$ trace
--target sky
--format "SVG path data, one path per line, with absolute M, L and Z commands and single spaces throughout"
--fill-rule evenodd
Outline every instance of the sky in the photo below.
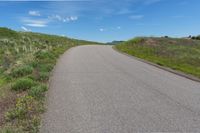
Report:
M 23 1 L 25 0 L 17 1 L 0 1 L 0 27 L 7 27 L 19 31 L 27 31 L 38 32 L 63 36 L 80 39 L 102 42 L 109 42 L 115 40 L 127 40 L 139 36 L 160 36 L 183 37 L 191 35 L 200 35 L 200 0 L 89 0 L 79 1 L 75 0 L 67 1 Z

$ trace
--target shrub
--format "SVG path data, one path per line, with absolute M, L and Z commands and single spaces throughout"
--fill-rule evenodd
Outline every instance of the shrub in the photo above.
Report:
M 45 66 L 40 68 L 38 68 L 42 70 L 35 69 L 33 73 L 34 74 L 27 76 L 31 79 L 36 80 L 41 82 L 45 82 L 48 81 L 50 73 L 49 70 L 50 72 L 52 68 L 50 66 L 49 68 Z
M 38 79 L 36 80 L 44 82 L 48 80 L 49 78 L 49 73 L 47 72 L 40 72 L 39 75 Z
M 19 77 L 25 76 L 31 74 L 33 72 L 33 68 L 29 66 L 25 65 L 27 66 L 22 66 L 18 68 L 13 69 L 12 73 L 11 74 L 12 76 L 16 78 Z
M 40 64 L 39 67 L 38 67 L 40 72 L 50 72 L 53 68 L 54 65 L 52 64 Z
M 37 99 L 39 99 L 43 98 L 45 93 L 48 89 L 46 85 L 42 84 L 35 86 L 30 89 L 28 93 L 29 95 Z
M 47 59 L 55 59 L 55 58 L 54 54 L 48 51 L 39 51 L 35 53 L 35 57 L 38 59 L 42 59 L 40 60 Z
M 38 61 L 33 61 L 29 63 L 30 66 L 34 68 L 38 67 L 39 63 Z
M 37 84 L 31 79 L 27 78 L 20 78 L 22 79 L 18 79 L 12 86 L 12 89 L 17 91 L 22 90 L 23 91 L 29 89 L 35 85 Z

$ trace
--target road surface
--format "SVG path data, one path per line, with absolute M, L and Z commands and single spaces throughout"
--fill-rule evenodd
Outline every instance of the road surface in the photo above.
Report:
M 63 55 L 58 62 L 50 82 L 50 88 L 48 95 L 47 105 L 48 109 L 44 116 L 42 124 L 41 133 L 123 133 L 146 132 L 200 132 L 200 83 L 190 80 L 155 67 L 139 61 L 127 56 L 114 51 L 111 46 L 80 46 L 71 49 Z

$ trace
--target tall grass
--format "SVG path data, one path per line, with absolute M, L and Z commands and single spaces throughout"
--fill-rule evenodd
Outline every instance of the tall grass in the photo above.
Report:
M 150 61 L 163 66 L 169 67 L 176 70 L 184 72 L 188 74 L 191 74 L 195 76 L 200 78 L 200 41 L 196 40 L 185 39 L 167 38 L 137 38 L 130 40 L 121 44 L 116 46 L 117 49 L 121 51 L 140 58 Z

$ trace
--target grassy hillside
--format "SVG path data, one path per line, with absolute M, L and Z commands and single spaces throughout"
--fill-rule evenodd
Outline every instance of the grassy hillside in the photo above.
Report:
M 167 38 L 136 38 L 131 40 L 130 40 L 121 44 L 116 46 L 117 49 L 121 51 L 140 58 L 150 61 L 163 66 L 169 67 L 173 69 L 187 73 L 187 74 L 191 74 L 199 78 L 200 78 L 200 40 L 185 39 Z
M 5 28 L 0 28 L 0 93 L 0 132 L 31 132 L 38 132 L 38 127 L 40 124 L 40 115 L 44 110 L 43 104 L 44 100 L 45 93 L 48 89 L 48 81 L 50 73 L 54 66 L 58 57 L 68 49 L 74 46 L 88 44 L 97 44 L 94 42 L 92 42 L 51 35 L 27 32 L 18 32 Z

